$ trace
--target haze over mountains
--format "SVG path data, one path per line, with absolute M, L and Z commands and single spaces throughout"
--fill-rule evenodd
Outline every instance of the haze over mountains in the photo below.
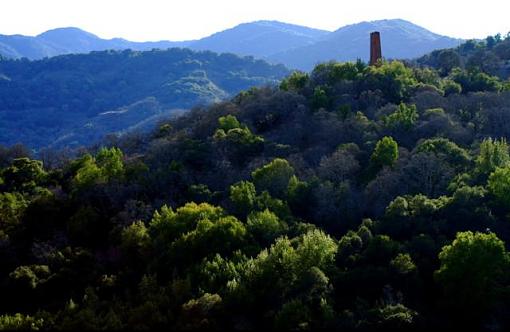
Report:
M 386 58 L 413 58 L 418 57 L 436 49 L 454 47 L 460 44 L 461 40 L 436 34 L 405 20 L 394 19 L 369 22 L 363 22 L 343 27 L 333 32 L 274 21 L 259 21 L 243 24 L 198 40 L 176 42 L 168 41 L 146 42 L 132 42 L 121 38 L 103 39 L 77 28 L 63 28 L 51 30 L 34 37 L 15 35 L 10 36 L 0 35 L 0 55 L 10 58 L 18 58 L 39 59 L 64 54 L 116 49 L 149 50 L 157 48 L 185 47 L 196 50 L 209 50 L 222 53 L 234 53 L 240 55 L 249 55 L 276 63 L 281 63 L 292 69 L 310 70 L 316 63 L 331 60 L 345 61 L 359 59 L 366 60 L 368 55 L 368 33 L 377 29 L 382 35 L 383 53 Z

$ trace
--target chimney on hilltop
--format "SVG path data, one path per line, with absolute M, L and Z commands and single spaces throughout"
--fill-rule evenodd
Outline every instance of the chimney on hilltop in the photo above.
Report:
M 372 32 L 370 35 L 370 65 L 372 66 L 377 65 L 380 59 L 382 59 L 381 42 L 380 37 L 380 33 L 376 31 L 377 32 Z

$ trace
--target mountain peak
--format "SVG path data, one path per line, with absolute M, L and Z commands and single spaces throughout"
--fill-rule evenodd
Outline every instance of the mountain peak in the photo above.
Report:
M 365 21 L 358 23 L 348 25 L 340 28 L 332 33 L 328 38 L 338 38 L 338 36 L 356 34 L 360 36 L 365 35 L 375 30 L 380 31 L 382 36 L 391 34 L 395 38 L 400 38 L 404 39 L 409 38 L 423 41 L 427 40 L 432 42 L 446 37 L 435 33 L 404 19 L 397 18 L 395 19 L 386 19 L 370 21 Z
M 381 35 L 383 56 L 388 59 L 409 59 L 417 57 L 437 49 L 455 47 L 461 42 L 457 39 L 451 38 L 434 33 L 409 21 L 398 18 L 362 22 L 345 26 L 329 34 L 325 38 L 314 44 L 273 55 L 269 57 L 272 61 L 284 63 L 289 67 L 304 70 L 310 70 L 318 62 L 334 59 L 338 61 L 353 61 L 357 59 L 367 60 L 369 53 L 369 36 L 372 31 L 379 31 Z
M 49 39 L 60 38 L 81 37 L 86 37 L 90 38 L 99 39 L 96 35 L 76 27 L 63 27 L 61 28 L 57 28 L 49 30 L 40 34 L 35 37 L 40 38 Z
M 191 49 L 206 50 L 211 50 L 217 52 L 228 52 L 243 55 L 250 55 L 263 58 L 270 54 L 310 44 L 322 38 L 330 32 L 293 24 L 285 23 L 273 20 L 261 20 L 240 24 L 232 28 L 218 32 L 208 37 L 203 38 L 189 45 Z

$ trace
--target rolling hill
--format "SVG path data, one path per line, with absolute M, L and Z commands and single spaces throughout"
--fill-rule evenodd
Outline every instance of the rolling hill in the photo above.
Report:
M 8 145 L 20 142 L 34 148 L 49 146 L 76 146 L 93 143 L 109 133 L 117 133 L 148 128 L 163 117 L 194 106 L 219 101 L 250 87 L 274 84 L 289 72 L 283 65 L 271 65 L 266 62 L 249 57 L 242 58 L 232 54 L 218 54 L 206 51 L 200 52 L 176 48 L 163 51 L 159 50 L 145 52 L 135 51 L 105 51 L 74 55 L 64 55 L 36 61 L 23 60 L 0 60 L 0 144 Z

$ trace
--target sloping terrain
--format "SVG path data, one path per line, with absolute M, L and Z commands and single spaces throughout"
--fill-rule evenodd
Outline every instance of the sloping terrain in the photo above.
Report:
M 184 49 L 171 49 L 164 51 L 158 50 L 147 52 L 123 51 L 107 51 L 78 55 L 65 55 L 37 61 L 19 60 L 0 60 L 0 144 L 12 144 L 20 142 L 35 148 L 50 145 L 54 143 L 68 144 L 70 136 L 74 144 L 89 144 L 92 137 L 99 138 L 108 133 L 136 127 L 138 123 L 175 109 L 188 109 L 195 105 L 220 101 L 242 90 L 253 86 L 272 85 L 289 72 L 282 65 L 271 65 L 261 60 L 240 57 L 230 54 L 219 55 L 211 52 L 196 52 Z M 113 127 L 104 123 L 113 120 L 123 125 Z M 148 98 L 152 102 L 140 104 L 146 106 L 131 107 Z M 128 113 L 119 111 L 126 107 L 130 109 Z M 80 135 L 85 132 L 94 133 Z

